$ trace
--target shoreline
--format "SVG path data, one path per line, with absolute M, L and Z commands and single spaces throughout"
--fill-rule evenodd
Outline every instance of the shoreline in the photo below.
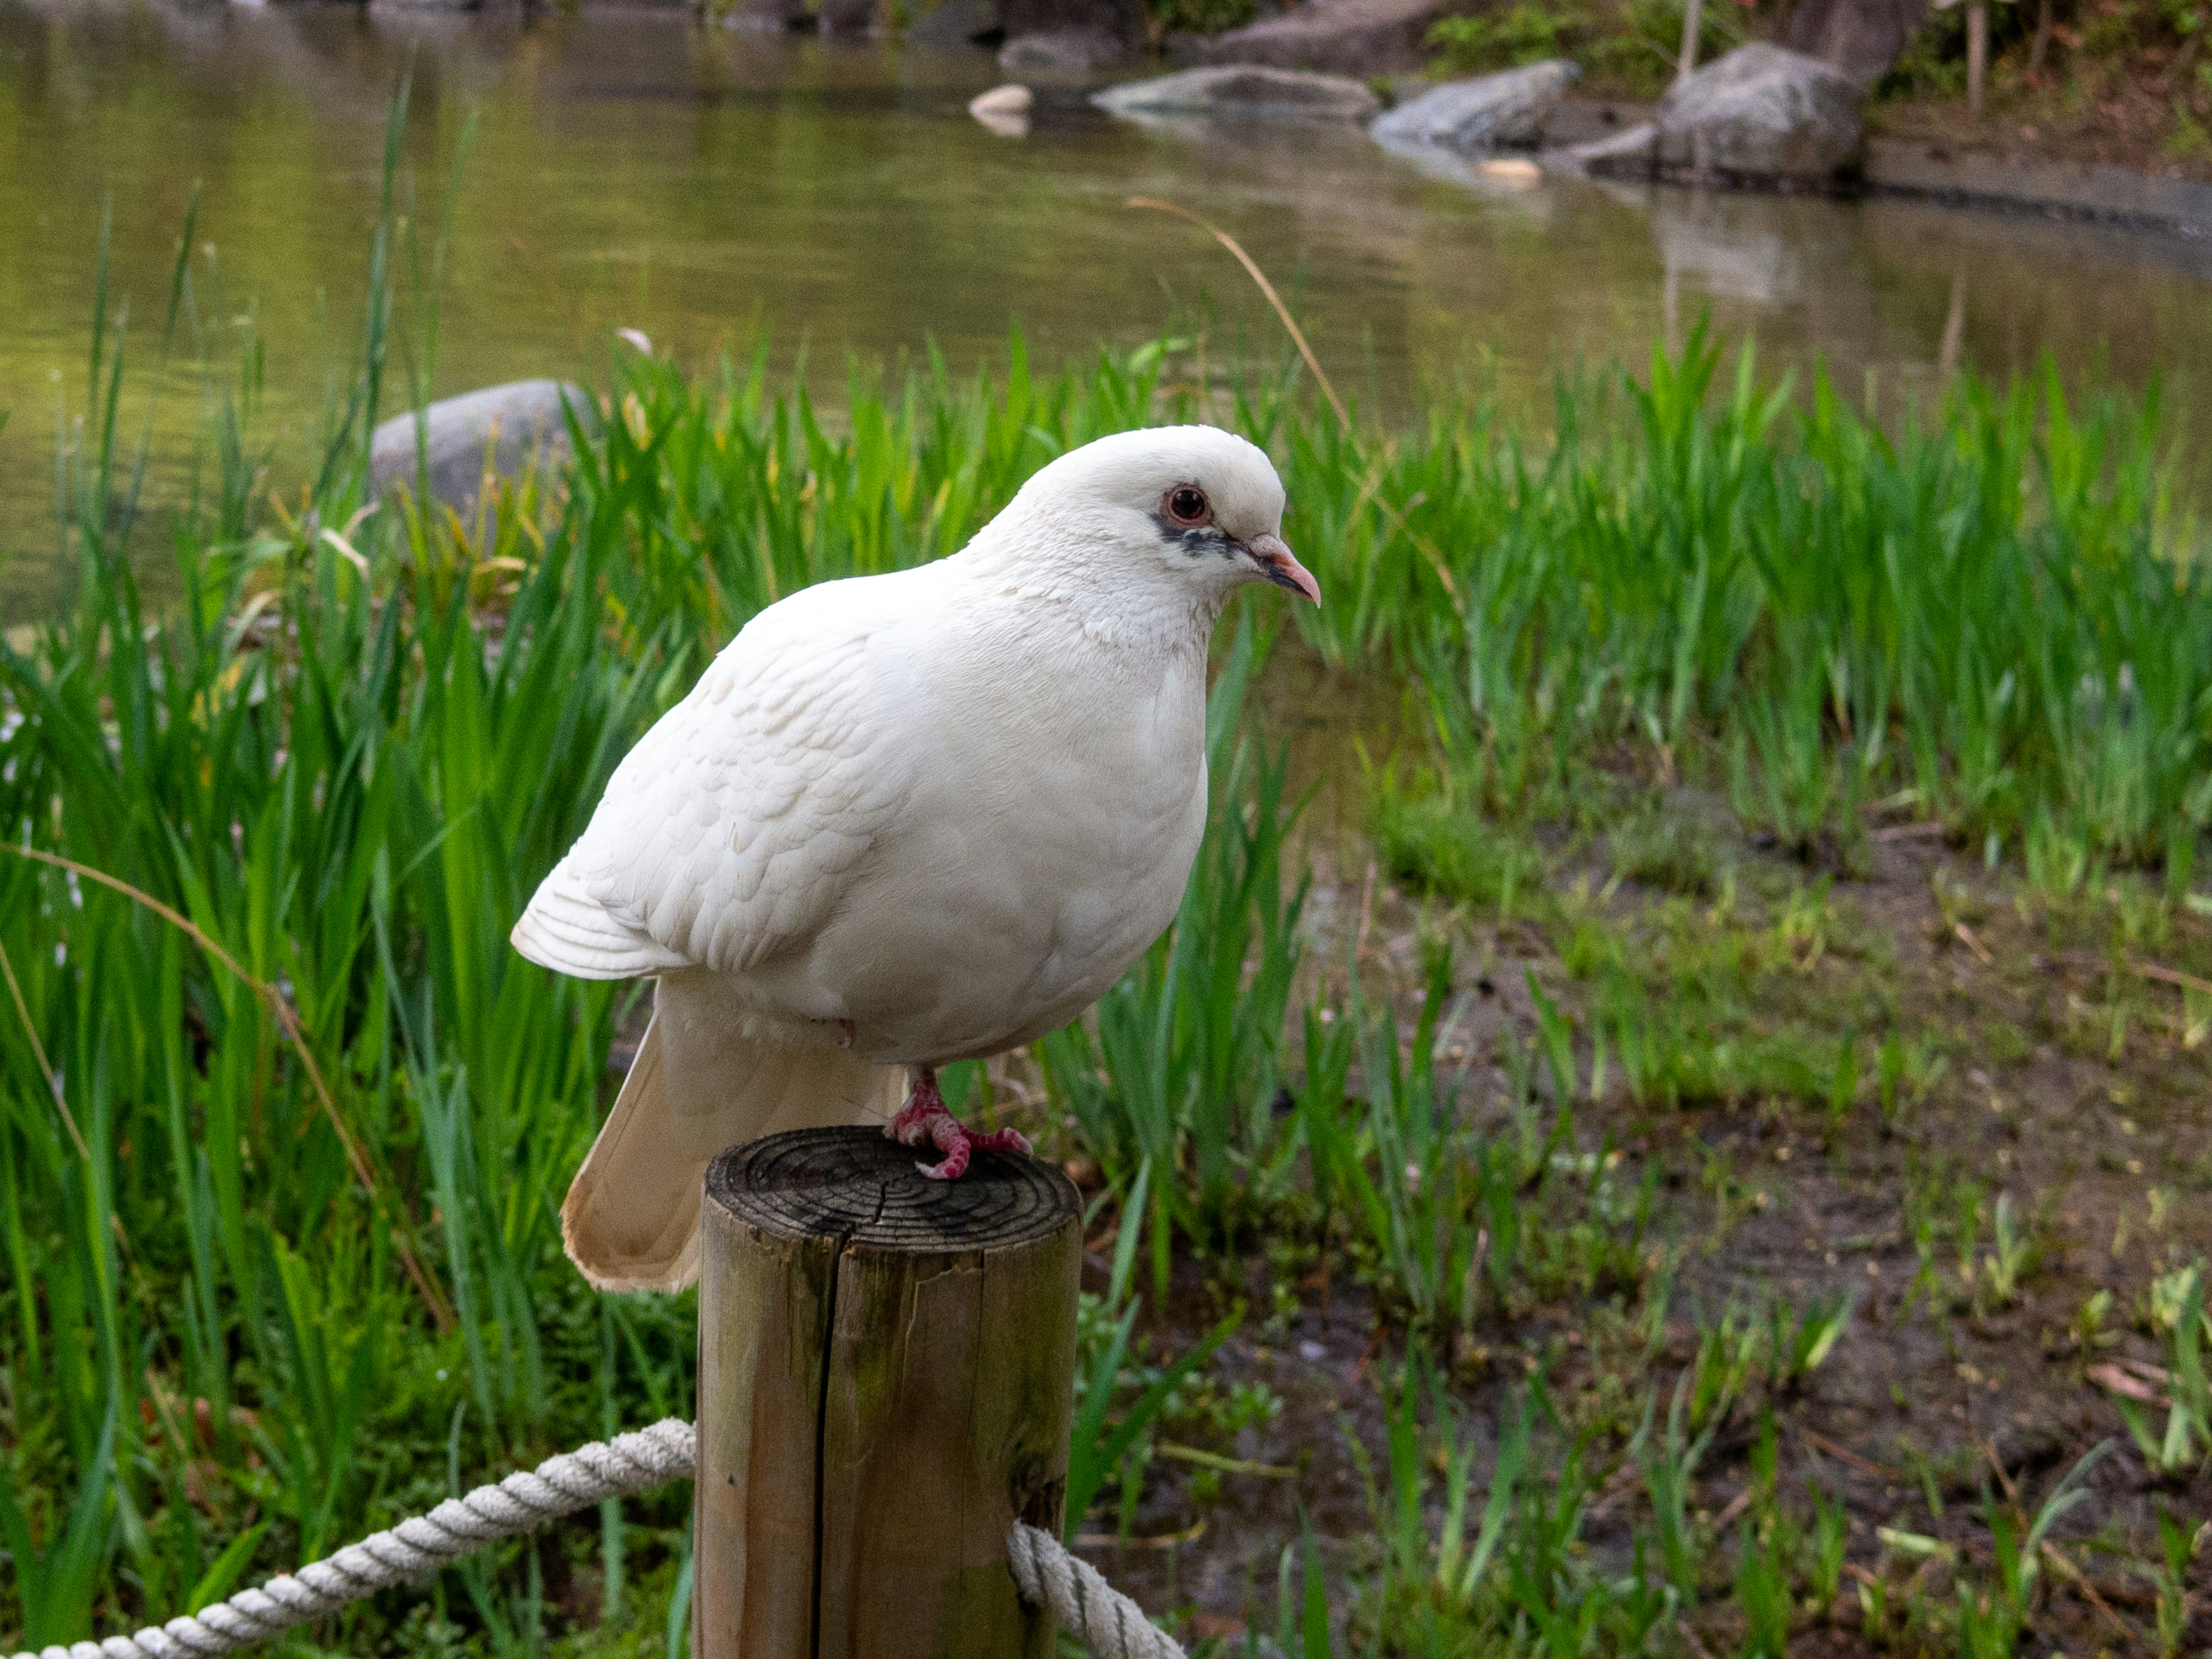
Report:
M 2197 239 L 2212 232 L 2212 184 L 2151 173 L 2112 163 L 2029 160 L 1989 148 L 1970 149 L 1938 138 L 1869 133 L 1860 176 L 1818 184 L 1729 177 L 1664 177 L 1654 182 L 1689 189 L 1715 189 L 1768 195 L 1809 195 L 1844 201 L 1872 199 L 1922 201 L 1966 210 L 2004 213 Z M 1626 132 L 1650 118 L 1656 105 L 1646 101 L 1572 94 L 1560 100 L 1547 127 L 1545 144 L 1529 157 L 1548 173 L 1593 177 L 1572 153 L 1583 144 Z M 1394 87 L 1401 103 L 1432 83 L 1407 76 Z M 1513 154 L 1501 150 L 1480 160 Z
M 1836 199 L 1913 200 L 1978 211 L 1991 211 L 2196 238 L 2212 234 L 2212 183 L 2155 174 L 2113 163 L 2028 159 L 1990 148 L 1970 149 L 1942 139 L 1869 133 L 1863 168 L 1858 179 L 1815 187 L 1733 179 L 1661 180 L 1680 187 L 1825 196 Z M 1628 130 L 1649 118 L 1653 105 L 1635 100 L 1571 96 L 1562 100 L 1544 146 L 1533 158 L 1548 171 L 1580 174 L 1565 153 L 1579 144 Z
M 1933 201 L 1980 210 L 2001 210 L 2199 238 L 2212 229 L 2212 184 L 2155 175 L 2109 163 L 2030 162 L 2007 160 L 1990 151 L 1960 152 L 1934 140 L 1870 137 L 1863 184 L 1870 195 Z

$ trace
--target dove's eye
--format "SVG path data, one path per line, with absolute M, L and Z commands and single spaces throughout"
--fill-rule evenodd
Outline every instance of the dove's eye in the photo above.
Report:
M 1166 514 L 1176 523 L 1187 526 L 1199 526 L 1209 522 L 1212 515 L 1211 505 L 1204 491 L 1194 485 L 1175 486 L 1168 494 L 1165 503 Z

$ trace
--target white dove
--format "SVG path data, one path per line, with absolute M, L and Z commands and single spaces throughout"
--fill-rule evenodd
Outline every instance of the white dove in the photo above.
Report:
M 793 594 L 757 614 L 617 767 L 586 830 L 542 884 L 511 935 L 516 950 L 541 965 L 583 978 L 656 977 L 654 1012 L 634 1066 L 562 1207 L 568 1254 L 603 1289 L 678 1289 L 696 1277 L 703 1170 L 726 1146 L 793 1127 L 890 1116 L 909 1066 L 915 1086 L 886 1132 L 943 1153 L 930 1175 L 957 1178 L 975 1148 L 1028 1145 L 1016 1133 L 974 1136 L 945 1110 L 934 1068 L 1012 1048 L 1066 1023 L 1101 995 L 1175 917 L 1207 812 L 1205 707 L 1209 637 L 1224 602 L 1242 584 L 1271 581 L 1318 603 L 1318 586 L 1279 536 L 1285 492 L 1266 454 L 1245 440 L 1207 426 L 1124 432 L 1048 464 L 958 555 L 900 573 L 823 583 Z

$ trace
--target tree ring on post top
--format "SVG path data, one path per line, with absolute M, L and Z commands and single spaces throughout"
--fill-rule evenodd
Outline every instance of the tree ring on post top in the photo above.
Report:
M 787 1239 L 836 1238 L 848 1248 L 924 1255 L 1010 1249 L 1048 1239 L 1080 1218 L 1080 1197 L 1063 1170 L 1018 1152 L 979 1152 L 958 1181 L 930 1180 L 916 1168 L 916 1150 L 889 1139 L 878 1127 L 864 1125 L 791 1130 L 732 1147 L 714 1158 L 706 1181 L 706 1199 L 757 1232 Z

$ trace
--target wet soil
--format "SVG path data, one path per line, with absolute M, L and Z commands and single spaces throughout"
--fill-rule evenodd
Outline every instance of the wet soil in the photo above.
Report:
M 1603 1420 L 1608 1396 L 1668 1391 L 1723 1307 L 1842 1291 L 1857 1299 L 1849 1331 L 1801 1389 L 1776 1400 L 1781 1491 L 1826 1488 L 1849 1508 L 1849 1567 L 1837 1605 L 1799 1619 L 1801 1652 L 1875 1652 L 1855 1587 L 1879 1577 L 1909 1590 L 1910 1573 L 1875 1534 L 1882 1527 L 1946 1540 L 1987 1563 L 1984 1496 L 2034 1507 L 2085 1452 L 2119 1437 L 2086 1479 L 2093 1496 L 2057 1526 L 2049 1599 L 2023 1652 L 2148 1651 L 2156 1504 L 2196 1520 L 2212 1506 L 2212 1480 L 2159 1482 L 2127 1441 L 2108 1383 L 2125 1375 L 2154 1401 L 2162 1353 L 2142 1314 L 2149 1282 L 2212 1248 L 2212 1114 L 2207 1105 L 2208 1063 L 2172 975 L 2212 977 L 2212 927 L 2188 911 L 2131 942 L 2128 893 L 2118 884 L 2058 906 L 2024 896 L 2016 878 L 1990 875 L 1929 825 L 1876 826 L 1847 871 L 1829 870 L 1827 937 L 1799 971 L 1765 988 L 1754 1018 L 1860 1017 L 1869 1006 L 1940 1048 L 1948 1062 L 1918 1103 L 1888 1123 L 1864 1085 L 1838 1120 L 1816 1103 L 1771 1096 L 1654 1111 L 1615 1088 L 1577 1115 L 1584 1150 L 1610 1142 L 1659 1172 L 1658 1234 L 1680 1264 L 1656 1350 L 1623 1357 L 1620 1306 L 1593 1299 L 1483 1317 L 1473 1364 L 1463 1352 L 1451 1384 L 1480 1434 L 1490 1436 L 1510 1390 L 1540 1362 L 1565 1417 Z M 1185 1466 L 1157 1460 L 1127 1540 L 1094 1538 L 1085 1553 L 1158 1615 L 1176 1608 L 1188 1638 L 1272 1626 L 1278 1561 L 1307 1516 L 1347 1586 L 1373 1565 L 1375 1522 L 1353 1441 L 1382 1468 L 1383 1395 L 1406 1346 L 1386 1308 L 1340 1263 L 1311 1262 L 1284 1288 L 1279 1260 L 1180 1261 L 1158 1340 L 1170 1352 L 1194 1342 L 1238 1296 L 1254 1309 L 1295 1307 L 1264 1328 L 1255 1315 L 1218 1356 L 1218 1377 L 1264 1383 L 1283 1398 L 1280 1416 L 1218 1452 L 1287 1472 L 1194 1480 Z M 1451 927 L 1460 941 L 1461 1039 L 1476 1052 L 1508 1025 L 1527 1038 L 1535 1024 L 1524 965 L 1567 1007 L 1582 994 L 1541 925 L 1447 915 L 1353 867 L 1322 884 L 1312 914 L 1370 936 L 1363 966 L 1398 983 L 1410 1030 L 1419 927 Z M 1939 1223 L 1964 1182 L 2008 1194 L 2033 1254 L 2009 1304 L 1963 1279 L 1955 1237 L 1917 1249 L 1917 1229 Z M 1621 1557 L 1648 1512 L 1618 1431 L 1593 1437 L 1601 1474 L 1583 1537 L 1596 1558 Z M 1694 1501 L 1725 1536 L 1747 1494 L 1757 1413 L 1740 1405 L 1699 1470 Z M 1820 869 L 1776 850 L 1742 849 L 1741 886 L 1800 891 Z M 1668 897 L 1623 882 L 1601 901 L 1605 922 L 1632 932 Z M 1606 879 L 1602 845 L 1554 866 L 1554 888 Z M 2087 1330 L 2078 1316 L 2100 1291 L 2112 1293 L 2102 1327 Z M 1725 1640 L 1731 1613 L 1709 1610 L 1708 1639 Z M 1107 1259 L 1093 1251 L 1092 1288 L 1103 1286 Z

